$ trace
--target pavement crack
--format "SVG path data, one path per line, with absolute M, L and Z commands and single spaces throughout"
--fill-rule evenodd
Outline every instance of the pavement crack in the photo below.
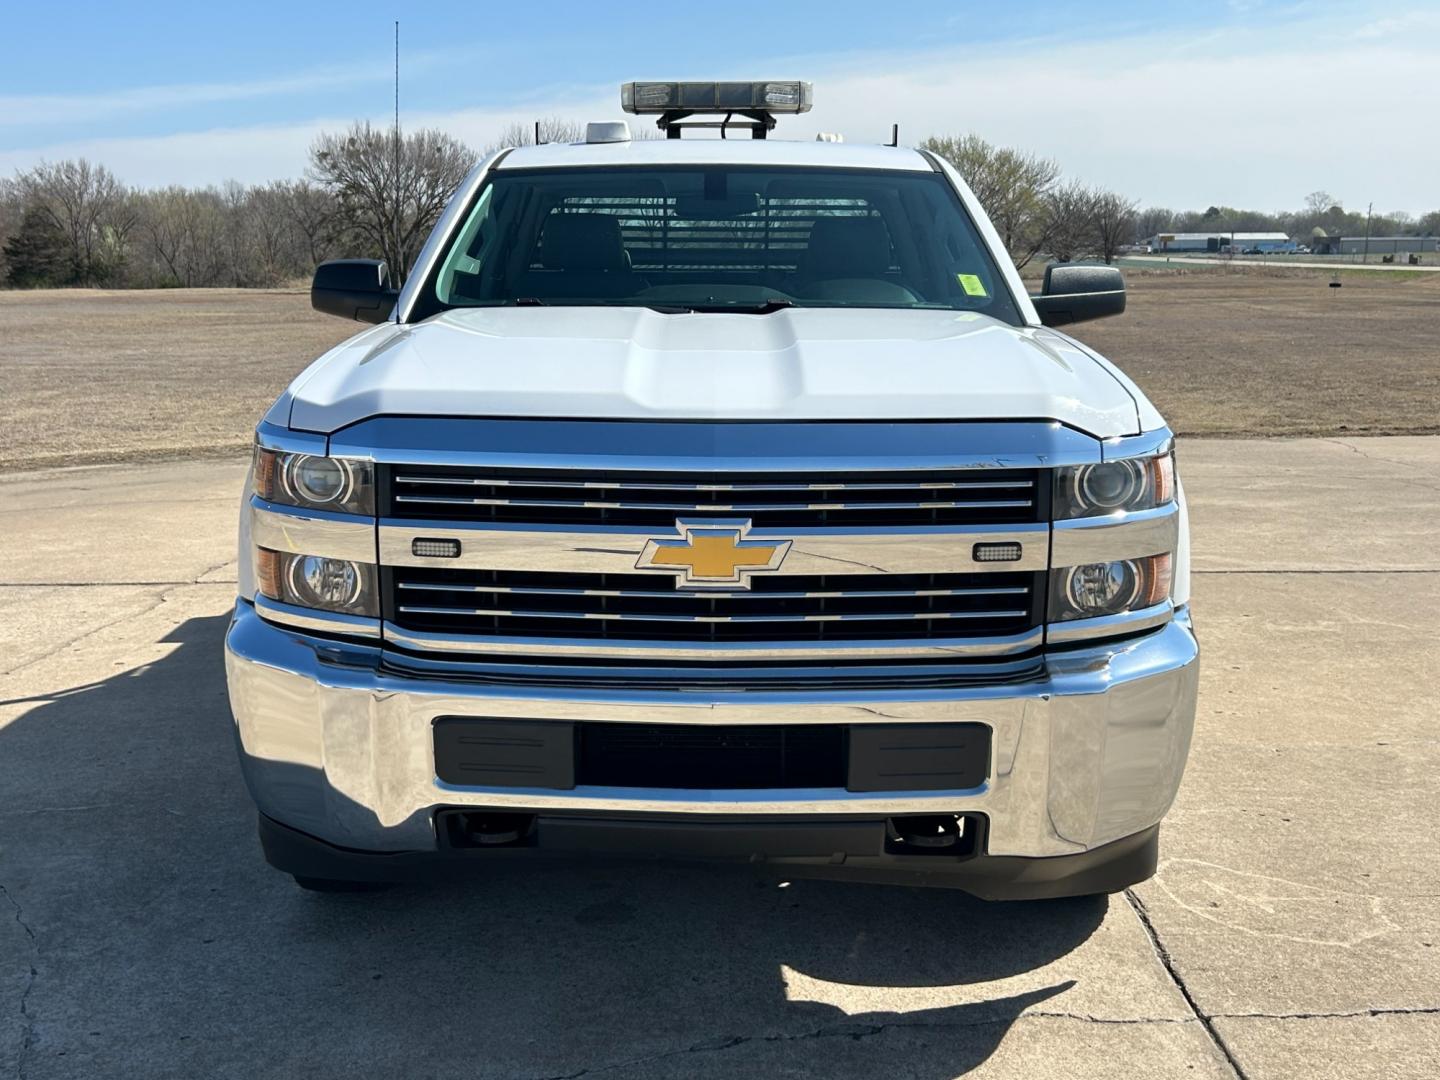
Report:
M 33 930 L 24 917 L 23 909 L 4 885 L 0 883 L 0 893 L 13 909 L 15 922 L 21 927 L 29 943 L 32 958 L 28 964 L 28 972 L 19 1002 L 21 1022 L 21 1041 L 16 1061 L 16 1080 L 23 1080 L 25 1073 L 25 1060 L 33 1044 L 34 1032 L 34 1017 L 29 1008 L 29 999 L 39 974 L 35 962 L 39 957 L 38 941 Z
M 113 587 L 168 588 L 197 585 L 233 585 L 237 583 L 235 579 L 218 579 L 211 581 L 197 580 L 113 581 L 48 581 L 26 582 L 0 582 L 0 589 L 47 588 L 104 588 Z M 215 571 L 205 570 L 205 575 Z
M 1369 575 L 1440 574 L 1440 568 L 1390 568 L 1386 569 L 1370 568 L 1338 569 L 1285 569 L 1192 569 L 1192 574 L 1199 575 Z
M 52 658 L 70 648 L 117 625 L 128 621 L 141 619 L 163 607 L 170 601 L 171 595 L 176 589 L 193 587 L 198 583 L 186 581 L 164 587 L 155 596 L 153 602 L 140 610 L 123 614 L 109 621 L 89 629 L 73 638 L 67 640 L 44 653 L 6 671 L 0 672 L 0 676 L 8 677 Z
M 1156 930 L 1145 905 L 1133 889 L 1126 889 L 1123 894 L 1136 915 L 1157 958 L 1167 973 L 1196 1019 L 1200 1022 L 1212 1044 L 1228 1065 L 1237 1080 L 1248 1080 L 1247 1075 L 1234 1054 L 1214 1025 L 1214 1018 L 1203 1012 L 1175 965 L 1172 957 Z
M 1327 1012 L 1285 1012 L 1273 1013 L 1265 1012 L 1219 1013 L 1212 1015 L 1212 1019 L 1238 1020 L 1251 1019 L 1282 1020 L 1316 1020 L 1370 1018 L 1413 1015 L 1440 1015 L 1440 1006 L 1417 1006 L 1413 1007 L 1395 1006 Z
M 1014 1017 L 992 1017 L 967 1021 L 892 1021 L 880 1023 L 837 1023 L 802 1032 L 785 1032 L 760 1035 L 731 1035 L 695 1043 L 688 1046 L 559 1074 L 549 1074 L 534 1080 L 576 1080 L 618 1070 L 647 1066 L 661 1061 L 701 1053 L 715 1053 L 753 1044 L 778 1044 L 834 1038 L 846 1038 L 859 1041 L 897 1030 L 955 1031 L 994 1026 L 1010 1027 L 1022 1020 L 1035 1019 L 1057 1019 L 1108 1025 L 1178 1025 L 1202 1022 L 1198 1017 L 1101 1017 L 1090 1014 L 1059 1011 L 1027 1010 Z
M 1411 462 L 1372 454 L 1342 439 L 1336 438 L 1326 438 L 1319 441 L 1342 447 L 1368 461 L 1393 465 L 1411 470 L 1426 471 L 1423 467 Z M 1440 491 L 1439 487 L 1409 479 L 1392 478 L 1403 484 L 1420 487 L 1427 490 Z

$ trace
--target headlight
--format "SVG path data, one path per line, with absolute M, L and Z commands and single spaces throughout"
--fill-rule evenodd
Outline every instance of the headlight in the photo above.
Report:
M 373 472 L 369 462 L 299 453 L 287 453 L 256 446 L 254 467 L 254 489 L 257 496 L 268 501 L 297 507 L 366 515 L 374 514 Z
M 374 566 L 341 559 L 256 548 L 255 579 L 259 593 L 272 600 L 306 608 L 373 617 L 378 616 L 378 593 Z
M 1172 559 L 1169 553 L 1140 558 L 1057 568 L 1051 575 L 1052 586 L 1049 607 L 1049 619 L 1053 622 L 1120 614 L 1153 606 L 1162 602 L 1171 594 Z
M 1174 453 L 1168 450 L 1152 457 L 1123 459 L 1057 469 L 1055 473 L 1054 519 L 1061 520 L 1156 508 L 1173 501 L 1175 493 Z

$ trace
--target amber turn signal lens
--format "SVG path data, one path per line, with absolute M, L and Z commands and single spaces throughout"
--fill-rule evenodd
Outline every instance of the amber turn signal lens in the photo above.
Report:
M 278 456 L 276 452 L 257 446 L 255 452 L 253 474 L 253 489 L 258 497 L 267 501 L 274 501 Z
M 255 551 L 255 571 L 256 587 L 261 594 L 272 600 L 282 601 L 284 597 L 282 578 L 284 560 L 281 553 L 273 550 L 257 547 Z
M 1163 453 L 1152 459 L 1150 465 L 1152 474 L 1151 479 L 1154 505 L 1162 505 L 1171 502 L 1175 495 L 1175 474 L 1173 453 Z
M 1164 553 L 1140 560 L 1145 586 L 1140 606 L 1147 607 L 1158 604 L 1169 598 L 1171 590 L 1173 571 L 1173 562 L 1171 553 Z

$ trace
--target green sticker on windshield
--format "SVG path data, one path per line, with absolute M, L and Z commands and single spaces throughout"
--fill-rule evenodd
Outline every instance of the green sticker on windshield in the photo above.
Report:
M 983 283 L 978 275 L 959 273 L 957 279 L 967 296 L 984 297 L 988 295 Z

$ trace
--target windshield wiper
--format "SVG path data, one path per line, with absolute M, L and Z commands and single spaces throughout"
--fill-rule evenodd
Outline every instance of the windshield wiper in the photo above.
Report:
M 706 313 L 728 313 L 767 314 L 795 306 L 794 301 L 780 298 L 770 298 L 748 304 L 744 302 L 697 304 L 689 305 L 691 311 Z

